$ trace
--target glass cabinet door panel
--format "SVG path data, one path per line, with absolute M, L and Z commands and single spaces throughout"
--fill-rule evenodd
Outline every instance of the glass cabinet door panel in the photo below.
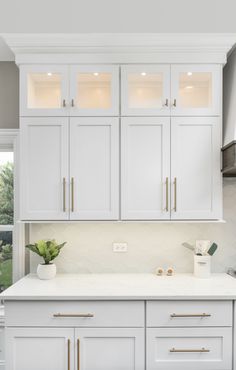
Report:
M 119 67 L 110 65 L 77 65 L 70 67 L 70 84 L 71 112 L 71 116 L 107 116 L 118 115 L 119 111 Z
M 184 108 L 208 108 L 212 107 L 212 74 L 208 72 L 194 72 L 188 71 L 190 72 L 180 73 L 179 78 L 179 105 Z
M 112 75 L 109 73 L 101 73 L 96 72 L 92 73 L 77 73 L 77 86 L 76 107 L 83 109 L 110 109 L 112 104 L 112 94 L 111 87 Z
M 48 72 L 49 73 L 28 73 L 27 80 L 27 90 L 28 94 L 27 99 L 27 107 L 30 109 L 47 109 L 60 108 L 61 106 L 62 98 L 61 94 L 62 92 L 61 86 L 62 78 L 61 74 Z
M 69 91 L 68 70 L 68 66 L 64 65 L 24 65 L 20 66 L 20 116 L 64 116 L 68 115 L 68 97 Z
M 221 106 L 221 76 L 222 70 L 220 65 L 206 65 L 202 64 L 196 65 L 188 64 L 190 65 L 182 65 L 180 64 L 171 66 L 171 115 L 178 116 L 211 116 L 220 114 Z
M 161 108 L 163 103 L 162 101 L 163 97 L 163 76 L 161 73 L 157 74 L 147 74 L 146 72 L 142 72 L 138 74 L 134 73 L 128 75 L 128 103 L 130 108 Z
M 154 114 L 168 115 L 170 109 L 169 107 L 170 85 L 170 69 L 169 65 L 144 65 L 140 66 L 131 65 L 122 67 L 122 115 L 156 115 Z

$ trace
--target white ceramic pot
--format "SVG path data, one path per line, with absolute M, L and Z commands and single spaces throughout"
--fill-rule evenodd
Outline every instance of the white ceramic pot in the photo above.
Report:
M 49 264 L 39 264 L 37 268 L 37 274 L 39 278 L 40 279 L 44 280 L 48 280 L 53 279 L 56 275 L 56 265 L 53 263 Z
M 211 256 L 202 256 L 194 255 L 194 276 L 200 278 L 208 278 L 210 277 L 211 269 Z

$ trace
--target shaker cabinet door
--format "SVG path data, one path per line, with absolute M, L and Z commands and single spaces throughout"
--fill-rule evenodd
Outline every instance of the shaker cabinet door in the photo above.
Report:
M 76 360 L 75 360 L 77 368 L 81 370 L 110 370 L 114 369 L 123 370 L 145 370 L 144 359 L 144 328 L 140 329 L 130 328 L 97 328 L 99 329 L 91 328 L 87 329 L 76 329 L 75 332 L 76 345 L 77 349 Z
M 51 118 L 21 118 L 21 140 L 20 171 L 21 217 L 22 220 L 65 220 L 69 218 L 68 208 L 69 204 L 68 167 L 68 119 L 55 117 Z
M 145 220 L 166 219 L 170 219 L 170 119 L 165 117 L 136 117 L 122 118 L 121 139 L 121 218 L 124 220 Z
M 66 328 L 6 328 L 6 370 L 65 370 L 74 369 L 74 329 Z
M 171 119 L 171 168 L 172 208 L 171 219 L 218 219 L 222 218 L 222 177 L 220 169 L 220 155 L 221 135 L 220 120 L 215 117 L 180 117 Z
M 70 122 L 70 182 L 71 188 L 70 211 L 70 219 L 77 220 L 117 220 L 119 217 L 119 120 L 116 118 L 107 117 L 99 118 L 72 118 Z

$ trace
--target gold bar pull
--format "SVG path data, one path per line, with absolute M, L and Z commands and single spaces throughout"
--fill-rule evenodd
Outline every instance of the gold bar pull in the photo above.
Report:
M 80 370 L 80 339 L 77 339 L 77 370 Z
M 66 101 L 67 100 L 63 99 L 62 104 L 62 105 L 65 109 L 66 105 Z
M 167 176 L 166 179 L 166 184 L 165 182 L 166 186 L 166 212 L 170 211 L 169 210 L 169 180 Z
M 177 179 L 175 176 L 174 181 L 174 211 L 177 212 Z
M 188 318 L 201 317 L 199 318 L 211 317 L 211 314 L 202 313 L 198 314 L 176 314 L 174 313 L 169 316 L 172 318 L 186 318 L 184 317 Z
M 63 212 L 66 212 L 66 180 L 64 176 L 63 179 Z
M 68 339 L 67 343 L 68 357 L 68 370 L 70 370 L 70 339 Z
M 166 99 L 164 105 L 163 103 L 163 107 L 168 107 L 169 105 L 169 101 L 170 100 Z
M 174 353 L 209 353 L 210 351 L 209 349 L 205 349 L 204 347 L 200 349 L 177 349 L 173 348 L 169 350 L 169 352 Z
M 71 211 L 74 212 L 74 177 L 72 177 L 71 180 Z
M 75 106 L 74 101 L 74 99 L 72 99 L 71 102 L 71 107 L 74 107 Z
M 173 107 L 176 107 L 177 105 L 177 100 L 175 98 L 173 102 Z
M 62 317 L 69 318 L 77 318 L 75 317 L 82 318 L 93 318 L 94 316 L 94 314 L 88 313 L 74 314 L 60 313 L 57 313 L 53 314 L 53 317 L 58 318 L 64 318 Z

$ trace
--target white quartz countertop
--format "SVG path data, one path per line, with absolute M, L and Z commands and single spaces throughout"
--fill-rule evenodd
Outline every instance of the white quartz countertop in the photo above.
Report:
M 236 299 L 236 280 L 230 276 L 225 274 L 214 274 L 208 279 L 199 279 L 190 274 L 177 274 L 173 276 L 157 276 L 153 274 L 128 274 L 58 274 L 54 280 L 39 280 L 36 275 L 28 275 L 0 294 L 0 299 L 6 300 L 167 300 L 184 299 L 231 300 Z

